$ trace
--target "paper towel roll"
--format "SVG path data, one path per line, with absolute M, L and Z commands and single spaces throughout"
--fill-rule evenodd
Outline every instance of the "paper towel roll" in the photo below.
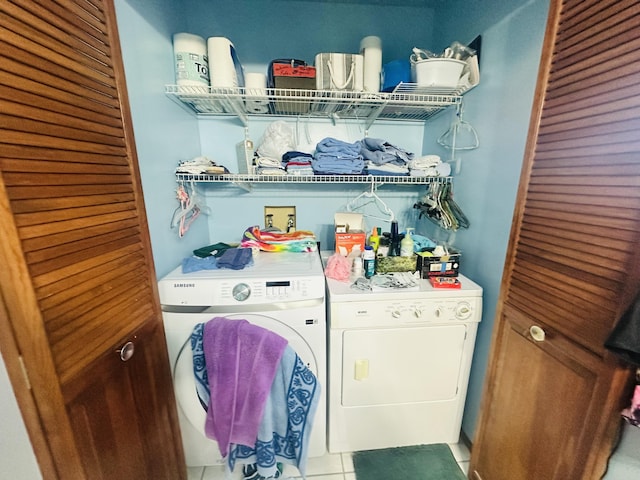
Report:
M 381 39 L 376 36 L 369 36 L 361 39 L 360 52 L 364 58 L 364 91 L 375 92 L 380 92 L 380 82 L 382 67 L 382 48 Z
M 244 86 L 244 81 L 242 67 L 238 59 L 233 45 L 230 40 L 224 37 L 209 37 L 207 41 L 207 46 L 209 58 L 210 76 L 211 87 L 240 87 Z
M 176 84 L 181 85 L 202 85 L 209 86 L 209 69 L 206 43 L 204 39 L 197 35 L 186 33 L 177 33 L 173 35 L 173 44 L 176 75 Z
M 269 102 L 267 94 L 267 78 L 265 74 L 261 73 L 254 73 L 250 72 L 245 74 L 246 107 L 249 112 L 254 113 L 268 113 L 268 106 Z
M 245 73 L 245 86 L 247 95 L 266 96 L 267 94 L 267 78 L 265 74 L 261 73 Z

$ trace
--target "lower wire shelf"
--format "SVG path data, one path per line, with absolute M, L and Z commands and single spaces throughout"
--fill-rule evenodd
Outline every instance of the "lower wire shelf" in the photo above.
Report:
M 349 183 L 370 184 L 419 185 L 435 183 L 451 183 L 453 177 L 428 177 L 406 176 L 376 175 L 269 175 L 247 174 L 202 174 L 176 173 L 177 181 L 188 182 L 213 183 L 241 183 L 245 184 L 266 183 L 292 183 L 345 184 Z

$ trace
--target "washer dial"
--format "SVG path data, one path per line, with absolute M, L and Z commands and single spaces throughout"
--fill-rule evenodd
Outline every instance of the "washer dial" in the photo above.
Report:
M 240 302 L 244 301 L 249 298 L 251 294 L 251 290 L 250 286 L 244 283 L 239 283 L 233 287 L 232 294 L 234 299 Z

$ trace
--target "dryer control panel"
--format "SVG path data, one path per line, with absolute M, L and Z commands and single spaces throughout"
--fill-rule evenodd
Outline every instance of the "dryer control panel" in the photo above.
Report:
M 463 297 L 459 298 L 439 299 L 404 299 L 400 301 L 382 301 L 360 302 L 330 303 L 330 328 L 359 328 L 382 327 L 396 327 L 402 325 L 469 323 L 480 322 L 482 307 L 482 297 Z

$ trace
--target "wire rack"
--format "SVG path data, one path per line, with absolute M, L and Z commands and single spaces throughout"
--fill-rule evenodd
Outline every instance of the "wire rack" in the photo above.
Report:
M 380 93 L 323 90 L 279 89 L 216 88 L 201 86 L 165 85 L 165 92 L 172 100 L 199 116 L 239 116 L 245 125 L 249 116 L 292 116 L 323 117 L 366 120 L 368 128 L 376 119 L 425 121 L 449 106 L 460 104 L 464 93 L 470 89 L 465 87 L 455 88 L 420 87 L 415 84 L 400 84 L 392 93 Z
M 296 184 L 301 183 L 349 183 L 372 184 L 379 185 L 386 184 L 403 185 L 418 185 L 434 183 L 451 183 L 451 177 L 423 177 L 401 176 L 371 175 L 269 175 L 247 174 L 197 174 L 177 173 L 176 176 L 177 181 L 189 182 L 214 183 L 240 183 L 244 184 L 257 183 L 292 183 Z

